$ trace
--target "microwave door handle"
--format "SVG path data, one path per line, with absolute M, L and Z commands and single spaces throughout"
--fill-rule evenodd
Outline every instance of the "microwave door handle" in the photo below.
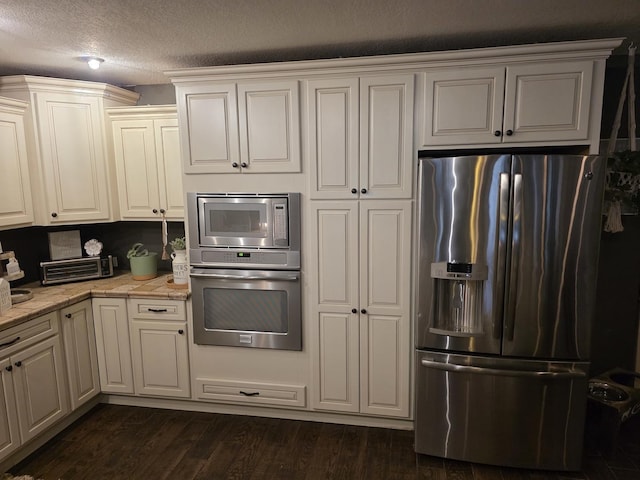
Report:
M 235 275 L 211 273 L 191 273 L 190 276 L 194 278 L 216 279 L 231 280 L 239 280 L 243 281 L 250 280 L 265 280 L 288 281 L 297 281 L 300 277 L 296 274 L 262 276 L 258 275 Z

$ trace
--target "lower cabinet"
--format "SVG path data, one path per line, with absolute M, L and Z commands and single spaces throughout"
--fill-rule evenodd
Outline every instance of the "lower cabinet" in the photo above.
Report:
M 99 375 L 102 392 L 108 393 L 129 394 L 134 394 L 133 375 L 128 319 L 127 314 L 126 298 L 94 298 L 92 301 Z
M 163 301 L 138 299 L 128 299 L 130 325 L 131 347 L 133 358 L 133 366 L 135 394 L 185 398 L 190 397 L 190 386 L 187 327 L 185 302 L 172 300 Z
M 58 312 L 53 312 L 0 332 L 0 365 L 2 369 L 0 412 L 0 459 L 4 458 L 23 444 L 40 434 L 69 413 L 69 409 L 64 368 L 63 354 L 60 341 L 59 332 Z
M 180 300 L 93 298 L 93 309 L 101 388 L 104 393 L 130 394 L 167 397 L 190 398 L 190 390 L 187 325 L 185 302 Z
M 86 300 L 60 310 L 60 316 L 69 386 L 71 409 L 74 410 L 100 393 L 100 387 L 94 326 L 91 300 Z

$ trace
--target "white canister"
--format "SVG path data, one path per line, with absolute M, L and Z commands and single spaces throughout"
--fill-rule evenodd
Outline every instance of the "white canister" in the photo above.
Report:
M 9 282 L 3 278 L 0 278 L 0 315 L 2 315 L 11 308 L 12 304 L 11 298 L 11 294 Z
M 178 285 L 183 284 L 183 285 L 188 283 L 188 274 L 189 268 L 186 254 L 186 250 L 175 250 L 171 253 L 172 263 L 172 268 L 173 272 L 174 284 Z

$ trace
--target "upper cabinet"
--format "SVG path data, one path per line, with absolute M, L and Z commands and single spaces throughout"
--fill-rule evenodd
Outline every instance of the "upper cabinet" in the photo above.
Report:
M 0 228 L 7 227 L 27 226 L 32 224 L 34 219 L 31 192 L 29 170 L 25 137 L 24 118 L 25 112 L 28 105 L 23 102 L 6 98 L 0 98 L 0 177 L 2 184 L 0 188 Z
M 181 130 L 181 146 L 185 173 L 255 173 L 300 172 L 299 84 L 298 80 L 270 80 L 246 82 L 220 83 L 203 78 L 194 85 L 176 85 L 176 92 Z
M 136 104 L 138 94 L 101 83 L 73 81 L 31 76 L 0 77 L 0 94 L 28 102 L 25 120 L 26 127 L 26 141 L 36 222 L 43 225 L 54 224 L 99 222 L 114 219 L 110 204 L 111 172 L 108 164 L 110 143 L 106 135 L 104 107 Z
M 170 220 L 184 220 L 184 205 L 177 115 L 175 106 L 142 106 L 138 107 L 121 107 L 106 109 L 111 120 L 120 210 L 120 217 L 124 220 L 144 220 L 165 217 Z
M 411 198 L 412 190 L 414 76 L 409 74 L 309 80 L 307 91 L 307 107 L 308 148 L 310 163 L 310 193 L 312 198 L 321 199 L 376 198 Z
M 589 60 L 572 62 L 541 62 L 484 68 L 452 69 L 428 71 L 424 77 L 424 128 L 422 132 L 422 147 L 428 148 L 434 146 L 514 145 L 531 144 L 589 143 L 594 62 Z M 598 110 L 596 120 L 599 127 L 600 114 Z

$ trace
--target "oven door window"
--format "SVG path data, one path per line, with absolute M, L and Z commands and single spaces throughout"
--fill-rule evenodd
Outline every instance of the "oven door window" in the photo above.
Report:
M 287 333 L 289 326 L 287 292 L 282 290 L 263 290 L 216 288 L 207 288 L 203 291 L 204 309 L 204 324 L 205 330 L 218 330 L 281 333 Z

